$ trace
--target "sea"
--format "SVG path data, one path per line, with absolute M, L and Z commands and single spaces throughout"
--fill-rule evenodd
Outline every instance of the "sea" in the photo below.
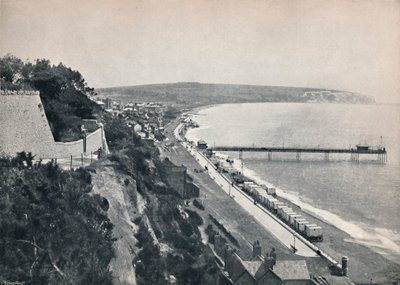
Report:
M 387 151 L 387 163 L 380 162 L 377 155 L 360 155 L 358 162 L 350 160 L 350 154 L 331 154 L 328 162 L 323 154 L 302 154 L 300 161 L 296 160 L 296 153 L 273 153 L 270 161 L 266 153 L 256 153 L 244 152 L 241 161 L 238 153 L 232 152 L 226 153 L 239 164 L 245 175 L 261 183 L 273 184 L 277 189 L 277 194 L 291 201 L 310 213 L 348 233 L 350 238 L 345 241 L 362 244 L 400 264 L 400 105 L 390 104 L 363 105 L 351 104 L 283 103 L 246 103 L 217 105 L 203 109 L 191 117 L 199 124 L 199 128 L 188 129 L 187 138 L 195 142 L 201 138 L 211 146 L 299 147 L 330 148 L 355 148 L 358 143 L 372 147 L 385 147 Z

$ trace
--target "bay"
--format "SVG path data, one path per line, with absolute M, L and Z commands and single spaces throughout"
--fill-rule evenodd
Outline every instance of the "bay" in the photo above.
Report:
M 329 161 L 325 161 L 323 154 L 302 154 L 301 161 L 297 161 L 295 154 L 273 154 L 273 159 L 269 161 L 266 154 L 258 153 L 243 153 L 244 174 L 258 180 L 265 180 L 278 187 L 278 193 L 328 222 L 349 233 L 353 239 L 348 241 L 361 243 L 400 263 L 400 195 L 400 109 L 398 105 L 313 104 L 293 103 L 250 103 L 217 105 L 200 111 L 194 118 L 201 128 L 190 129 L 187 134 L 188 139 L 195 141 L 203 139 L 211 146 L 310 147 L 351 148 L 361 143 L 376 147 L 384 145 L 388 153 L 387 164 L 380 163 L 375 155 L 362 155 L 359 162 L 350 161 L 350 154 L 330 155 Z M 238 153 L 228 153 L 232 157 L 238 159 Z

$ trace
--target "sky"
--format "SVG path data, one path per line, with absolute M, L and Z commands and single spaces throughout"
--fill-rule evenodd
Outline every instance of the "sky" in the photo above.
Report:
M 400 1 L 382 0 L 287 0 L 274 1 L 262 0 L 93 0 L 34 0 L 0 0 L 0 56 L 10 53 L 24 60 L 42 58 L 50 59 L 55 65 L 61 62 L 73 69 L 80 71 L 90 86 L 97 88 L 106 87 L 189 81 L 213 83 L 295 86 L 338 89 L 374 96 L 378 102 L 400 102 Z

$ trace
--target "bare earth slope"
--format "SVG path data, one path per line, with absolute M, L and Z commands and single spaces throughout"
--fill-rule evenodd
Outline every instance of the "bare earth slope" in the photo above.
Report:
M 137 226 L 132 222 L 132 218 L 135 214 L 136 209 L 131 195 L 138 195 L 136 189 L 136 185 L 134 180 L 128 176 L 120 174 L 115 171 L 114 166 L 108 161 L 104 161 L 96 169 L 95 173 L 92 173 L 93 192 L 102 196 L 107 199 L 109 204 L 108 215 L 111 221 L 114 225 L 113 233 L 117 240 L 114 244 L 115 252 L 116 256 L 111 260 L 110 267 L 114 277 L 114 284 L 121 285 L 136 284 L 136 280 L 132 261 L 138 250 L 135 245 L 137 241 L 134 236 L 137 230 Z M 126 178 L 130 184 L 126 185 Z

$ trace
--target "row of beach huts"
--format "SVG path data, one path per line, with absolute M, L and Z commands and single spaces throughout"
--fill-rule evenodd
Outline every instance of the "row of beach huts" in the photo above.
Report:
M 301 215 L 295 212 L 291 207 L 277 199 L 276 190 L 274 187 L 268 187 L 265 185 L 260 185 L 252 181 L 247 181 L 246 177 L 238 173 L 237 169 L 233 167 L 233 161 L 228 158 L 218 156 L 214 154 L 209 155 L 209 159 L 216 167 L 218 171 L 230 174 L 237 186 L 241 188 L 243 191 L 254 199 L 254 203 L 262 205 L 267 210 L 275 215 L 289 226 L 295 230 L 306 238 L 311 241 L 322 241 L 323 237 L 322 228 L 316 224 L 309 222 Z
M 293 209 L 283 202 L 279 201 L 276 197 L 276 189 L 272 187 L 268 187 L 265 185 L 259 185 L 251 181 L 244 181 L 241 186 L 243 191 L 254 199 L 254 203 L 262 205 L 266 209 L 275 215 L 288 225 L 306 238 L 311 241 L 322 241 L 323 239 L 322 228 L 319 226 L 306 220 L 303 216 L 295 212 Z

